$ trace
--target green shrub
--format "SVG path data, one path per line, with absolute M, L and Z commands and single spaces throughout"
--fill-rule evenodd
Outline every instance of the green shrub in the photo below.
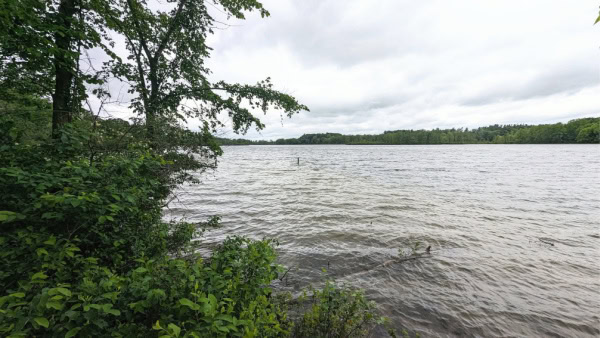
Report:
M 386 319 L 377 314 L 375 303 L 367 300 L 362 291 L 352 289 L 344 285 L 340 286 L 328 281 L 322 290 L 316 290 L 309 287 L 310 294 L 310 306 L 295 326 L 293 330 L 293 336 L 298 337 L 366 337 L 374 327 L 385 323 Z M 306 299 L 306 292 L 300 300 Z
M 79 239 L 60 238 L 44 230 L 29 228 L 0 238 L 0 258 L 3 262 L 2 277 L 5 282 L 5 292 L 0 299 L 0 335 L 12 337 L 37 336 L 59 337 L 68 336 L 110 336 L 125 337 L 148 336 L 192 337 L 365 337 L 375 325 L 384 323 L 385 319 L 376 313 L 374 303 L 367 301 L 362 292 L 327 282 L 323 290 L 311 290 L 309 308 L 295 324 L 287 317 L 288 299 L 274 295 L 269 285 L 279 274 L 275 263 L 275 242 L 271 240 L 254 241 L 239 237 L 227 238 L 206 261 L 198 256 L 191 256 L 186 259 L 175 259 L 165 256 L 152 258 L 140 257 L 128 272 L 121 273 L 100 264 L 98 259 L 84 256 L 77 246 Z M 27 276 L 8 283 L 10 273 L 5 267 L 20 270 L 15 275 Z
M 16 142 L 0 144 L 0 157 L 3 161 L 0 171 L 0 191 L 4 192 L 0 203 L 0 221 L 4 221 L 1 232 L 6 233 L 25 227 L 44 228 L 53 233 L 68 238 L 79 237 L 78 247 L 88 255 L 98 258 L 105 264 L 126 267 L 133 258 L 143 255 L 152 256 L 183 250 L 197 232 L 198 225 L 183 223 L 167 223 L 162 221 L 162 209 L 170 192 L 163 179 L 165 169 L 169 163 L 143 146 L 134 144 L 126 151 L 118 153 L 94 153 L 87 150 L 90 134 L 65 127 L 61 138 L 51 143 L 25 144 Z
M 277 243 L 271 240 L 255 241 L 240 237 L 228 238 L 205 260 L 193 253 L 193 241 L 205 228 L 218 226 L 218 217 L 204 223 L 166 222 L 162 221 L 162 210 L 174 184 L 173 168 L 183 168 L 174 164 L 176 157 L 167 160 L 142 143 L 131 142 L 126 148 L 111 145 L 107 151 L 92 145 L 101 134 L 92 136 L 87 128 L 63 128 L 57 140 L 21 142 L 24 133 L 14 132 L 15 123 L 0 123 L 0 156 L 3 160 L 0 169 L 0 249 L 0 336 L 17 337 L 41 336 L 48 337 L 97 336 L 133 337 L 146 336 L 191 337 L 269 337 L 362 336 L 383 319 L 376 315 L 373 303 L 367 301 L 361 293 L 329 284 L 321 291 L 313 290 L 313 304 L 296 326 L 288 317 L 289 295 L 274 295 L 269 285 L 278 275 L 275 247 Z
M 16 231 L 13 235 L 0 237 L 0 257 L 3 261 L 2 272 L 4 280 L 10 273 L 5 268 L 27 269 L 17 274 L 27 277 L 5 284 L 6 293 L 0 299 L 0 335 L 13 337 L 26 336 L 116 336 L 129 337 L 147 335 L 154 336 L 158 335 L 200 337 L 235 336 L 254 337 L 286 336 L 291 325 L 286 316 L 284 305 L 274 301 L 269 284 L 277 275 L 273 242 L 269 240 L 253 241 L 239 237 L 227 239 L 206 261 L 197 256 L 186 259 L 173 259 L 165 256 L 152 259 L 144 257 L 135 260 L 135 264 L 129 271 L 120 274 L 108 267 L 102 266 L 96 258 L 83 256 L 76 244 L 80 242 L 77 238 L 70 240 L 56 237 L 48 232 L 30 229 Z

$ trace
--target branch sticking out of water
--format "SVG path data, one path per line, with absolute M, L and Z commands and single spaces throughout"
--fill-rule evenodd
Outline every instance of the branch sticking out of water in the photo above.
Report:
M 282 276 L 283 277 L 279 278 L 280 281 L 284 281 L 283 280 L 291 269 L 293 268 L 291 266 L 290 269 L 289 267 Z

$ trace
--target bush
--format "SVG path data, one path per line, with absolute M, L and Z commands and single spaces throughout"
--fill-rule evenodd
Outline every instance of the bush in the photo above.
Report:
M 309 287 L 310 297 L 310 306 L 295 326 L 292 333 L 296 337 L 366 337 L 376 325 L 384 324 L 386 320 L 384 317 L 377 315 L 374 302 L 368 301 L 360 290 L 354 290 L 344 285 L 340 286 L 328 281 L 322 290 L 316 290 Z M 307 299 L 306 291 L 299 301 Z
M 284 305 L 276 302 L 268 285 L 277 276 L 273 240 L 253 241 L 239 237 L 227 239 L 206 262 L 196 255 L 187 259 L 172 259 L 166 256 L 151 259 L 144 257 L 137 259 L 131 270 L 121 274 L 99 263 L 99 259 L 84 256 L 76 245 L 80 240 L 59 238 L 44 231 L 29 229 L 17 231 L 12 235 L 0 237 L 0 257 L 4 263 L 2 276 L 7 295 L 0 297 L 0 334 L 8 336 L 120 336 L 125 337 L 149 335 L 204 337 L 229 336 L 266 337 L 287 336 L 291 325 L 286 316 Z M 24 278 L 8 283 L 5 267 L 17 268 Z
M 3 165 L 0 169 L 0 190 L 4 192 L 0 203 L 0 221 L 4 222 L 2 232 L 6 233 L 26 227 L 43 228 L 64 238 L 79 237 L 78 247 L 86 254 L 100 259 L 104 264 L 114 266 L 127 266 L 133 258 L 143 255 L 152 256 L 186 249 L 186 245 L 196 234 L 197 225 L 182 223 L 166 223 L 162 221 L 162 209 L 170 192 L 161 179 L 168 162 L 141 145 L 132 144 L 126 152 L 116 153 L 96 154 L 87 150 L 89 134 L 71 129 L 65 129 L 60 139 L 50 143 L 22 144 L 17 141 L 0 146 L 0 156 L 3 160 Z
M 114 147 L 100 152 L 87 128 L 63 128 L 60 139 L 40 141 L 30 138 L 24 143 L 21 138 L 24 133 L 14 132 L 15 123 L 0 123 L 0 134 L 5 135 L 0 141 L 0 189 L 4 194 L 0 202 L 0 283 L 5 289 L 0 295 L 0 336 L 16 337 L 35 336 L 53 337 L 98 336 L 133 337 L 137 336 L 204 337 L 361 336 L 383 319 L 375 314 L 374 307 L 361 293 L 327 284 L 322 291 L 313 290 L 313 304 L 296 326 L 288 317 L 289 295 L 274 295 L 269 285 L 278 275 L 275 250 L 276 242 L 272 240 L 255 241 L 240 237 L 228 238 L 205 260 L 193 253 L 193 241 L 206 227 L 218 225 L 218 217 L 201 224 L 162 221 L 162 209 L 173 185 L 173 159 L 167 160 L 142 143 L 133 142 L 124 148 Z
M 128 272 L 121 273 L 100 264 L 98 259 L 84 256 L 78 247 L 79 239 L 58 238 L 47 231 L 28 228 L 0 238 L 0 257 L 3 261 L 2 278 L 7 293 L 0 299 L 0 334 L 11 337 L 38 336 L 58 337 L 85 336 L 112 336 L 123 337 L 144 336 L 195 337 L 286 337 L 364 337 L 376 325 L 384 323 L 385 319 L 376 313 L 374 303 L 367 301 L 362 292 L 328 282 L 323 290 L 310 290 L 311 296 L 302 296 L 300 301 L 310 298 L 310 307 L 295 324 L 287 317 L 288 298 L 274 296 L 269 285 L 278 275 L 278 268 L 275 264 L 275 242 L 271 240 L 254 241 L 240 237 L 228 238 L 205 260 L 195 255 L 182 259 L 174 259 L 167 256 L 152 258 L 140 257 Z M 16 273 L 9 272 L 5 267 L 16 269 Z M 25 276 L 17 280 L 11 276 Z

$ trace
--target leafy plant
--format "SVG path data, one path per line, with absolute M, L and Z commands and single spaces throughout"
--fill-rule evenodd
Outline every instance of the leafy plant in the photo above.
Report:
M 276 302 L 268 285 L 276 276 L 274 241 L 253 241 L 239 237 L 228 239 L 206 261 L 196 255 L 187 259 L 173 259 L 166 256 L 152 258 L 140 257 L 129 270 L 121 273 L 101 264 L 97 258 L 83 255 L 77 244 L 81 242 L 76 238 L 71 240 L 50 234 L 44 229 L 28 228 L 0 238 L 0 257 L 2 261 L 2 282 L 6 290 L 0 298 L 0 334 L 7 336 L 99 336 L 108 335 L 125 336 L 156 335 L 202 337 L 235 336 L 255 337 L 286 336 L 292 324 L 287 318 L 284 304 Z M 17 273 L 8 272 L 7 267 L 19 269 Z
M 78 246 L 88 255 L 93 256 L 112 266 L 127 265 L 130 258 L 144 254 L 148 256 L 186 249 L 185 245 L 195 236 L 197 225 L 182 223 L 179 224 L 162 222 L 162 208 L 171 189 L 164 183 L 170 178 L 162 174 L 169 162 L 138 145 L 132 144 L 127 152 L 120 153 L 96 154 L 93 158 L 87 148 L 90 135 L 83 129 L 63 128 L 59 139 L 51 143 L 25 144 L 15 141 L 6 143 L 0 147 L 0 156 L 3 160 L 3 165 L 0 169 L 0 189 L 5 192 L 0 202 L 0 211 L 5 215 L 2 232 L 6 233 L 26 227 L 45 228 L 65 238 L 79 237 Z
M 344 285 L 340 286 L 328 281 L 322 290 L 309 288 L 310 296 L 304 294 L 300 301 L 308 297 L 310 306 L 294 327 L 292 335 L 296 337 L 366 337 L 372 328 L 386 322 L 386 318 L 377 314 L 375 303 L 367 300 L 362 291 L 352 289 Z

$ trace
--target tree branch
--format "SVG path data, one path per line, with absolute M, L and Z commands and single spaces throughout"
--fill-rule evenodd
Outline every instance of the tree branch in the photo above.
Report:
M 187 2 L 187 0 L 181 0 L 173 18 L 173 19 L 170 23 L 166 33 L 159 45 L 159 46 L 155 54 L 153 59 L 149 60 L 153 64 L 157 62 L 158 58 L 166 47 L 167 44 L 177 25 L 176 24 L 182 11 L 184 6 Z M 127 0 L 130 1 L 132 0 Z
M 127 0 L 127 3 L 130 10 L 132 14 L 134 20 L 133 20 L 135 28 L 135 30 L 140 40 L 140 43 L 148 59 L 152 64 L 153 56 L 149 49 L 147 45 L 146 40 L 139 24 L 140 19 L 139 18 L 136 13 L 136 9 L 134 8 L 135 4 L 134 5 L 133 0 Z

